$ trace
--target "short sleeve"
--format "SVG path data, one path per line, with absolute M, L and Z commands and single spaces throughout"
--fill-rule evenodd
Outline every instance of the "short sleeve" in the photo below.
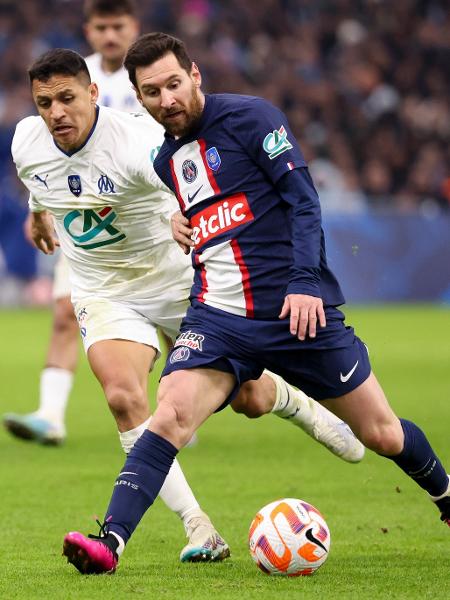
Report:
M 242 145 L 253 159 L 265 172 L 274 184 L 287 172 L 307 165 L 297 142 L 290 128 L 284 113 L 268 102 L 260 98 L 251 98 L 233 113 L 231 120 L 232 126 L 232 133 L 238 143 Z
M 30 212 L 42 212 L 46 210 L 30 192 L 28 200 L 28 205 Z
M 27 130 L 30 126 L 30 117 L 19 122 L 17 125 L 11 146 L 11 154 L 17 170 L 18 177 L 30 192 L 28 202 L 29 210 L 32 212 L 43 212 L 45 209 L 33 194 L 30 188 L 30 174 L 23 164 L 23 148 L 27 146 L 26 142 L 27 138 Z
M 159 126 L 155 127 L 149 123 L 146 116 L 145 116 L 139 120 L 140 130 L 135 137 L 133 146 L 129 146 L 129 152 L 134 154 L 133 164 L 135 165 L 135 171 L 139 178 L 149 186 L 157 190 L 172 193 L 159 177 L 154 168 L 154 162 L 164 140 L 163 130 Z

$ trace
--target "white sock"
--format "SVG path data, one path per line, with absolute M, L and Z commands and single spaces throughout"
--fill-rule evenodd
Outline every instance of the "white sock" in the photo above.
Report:
M 40 417 L 45 419 L 56 425 L 64 426 L 66 408 L 70 392 L 72 388 L 74 375 L 71 371 L 64 369 L 53 367 L 48 367 L 41 372 L 40 385 L 40 405 L 36 414 Z
M 314 409 L 315 401 L 309 397 L 300 390 L 298 390 L 286 382 L 279 376 L 265 369 L 264 374 L 268 376 L 274 381 L 276 388 L 276 400 L 271 412 L 277 416 L 284 419 L 288 418 L 295 424 L 308 431 L 312 430 L 315 420 L 315 411 Z
M 194 516 L 199 516 L 201 512 L 200 507 L 189 485 L 177 460 L 175 459 L 163 485 L 160 491 L 159 495 L 168 508 L 177 514 L 185 524 Z M 124 432 L 119 432 L 120 441 L 124 450 L 127 455 L 135 443 L 148 427 L 151 417 L 134 429 Z
M 150 417 L 141 424 L 135 428 L 131 430 L 123 432 L 119 432 L 120 442 L 125 453 L 128 454 L 134 445 L 137 440 L 144 432 L 147 429 L 151 419 Z

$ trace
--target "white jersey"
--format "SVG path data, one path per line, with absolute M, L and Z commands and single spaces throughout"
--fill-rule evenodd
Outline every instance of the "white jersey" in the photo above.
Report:
M 165 295 L 170 288 L 175 295 L 177 284 L 173 277 L 177 269 L 188 269 L 190 262 L 171 239 L 170 216 L 178 207 L 175 197 L 169 192 L 154 171 L 151 158 L 163 139 L 163 130 L 154 120 L 143 114 L 128 114 L 104 107 L 97 107 L 97 120 L 83 146 L 69 155 L 57 146 L 41 117 L 33 116 L 23 119 L 17 126 L 12 145 L 12 154 L 20 178 L 30 191 L 30 211 L 48 210 L 54 216 L 56 230 L 62 249 L 70 264 L 73 302 L 91 296 L 120 299 L 132 302 Z M 166 269 L 172 261 L 175 270 Z
M 86 63 L 91 76 L 91 80 L 98 85 L 99 93 L 98 104 L 104 106 L 127 112 L 144 112 L 144 109 L 137 99 L 136 94 L 129 79 L 127 71 L 123 66 L 115 72 L 109 73 L 104 71 L 101 66 L 102 57 L 98 52 L 85 58 Z

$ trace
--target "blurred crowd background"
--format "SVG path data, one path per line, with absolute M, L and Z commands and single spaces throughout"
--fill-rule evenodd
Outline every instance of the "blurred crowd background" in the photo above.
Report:
M 307 159 L 321 197 L 324 214 L 396 213 L 403 214 L 442 215 L 450 211 L 450 13 L 448 0 L 214 0 L 149 0 L 139 4 L 143 32 L 161 30 L 181 37 L 203 72 L 205 90 L 211 92 L 233 92 L 264 96 L 285 111 Z M 37 270 L 33 249 L 23 250 L 23 240 L 17 231 L 11 235 L 11 223 L 23 220 L 26 209 L 26 197 L 16 178 L 10 157 L 10 144 L 15 125 L 23 116 L 34 113 L 26 72 L 28 66 L 39 54 L 52 47 L 69 47 L 85 55 L 91 53 L 83 37 L 82 0 L 0 0 L 0 241 L 3 248 L 3 268 L 28 281 Z M 19 261 L 14 247 L 20 244 L 22 257 Z

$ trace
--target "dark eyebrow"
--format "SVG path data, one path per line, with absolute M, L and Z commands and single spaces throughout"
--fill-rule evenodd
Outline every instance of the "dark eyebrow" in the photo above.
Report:
M 72 94 L 74 93 L 72 89 L 71 88 L 67 88 L 63 90 L 62 90 L 56 94 L 56 97 L 62 96 L 68 94 Z M 36 96 L 36 100 L 48 99 L 52 97 L 48 95 L 39 94 Z
M 142 85 L 142 90 L 156 89 L 159 87 L 149 83 Z M 167 84 L 171 82 L 173 80 L 177 78 L 181 75 L 177 74 L 173 74 L 175 75 L 171 75 L 165 82 L 165 84 Z

